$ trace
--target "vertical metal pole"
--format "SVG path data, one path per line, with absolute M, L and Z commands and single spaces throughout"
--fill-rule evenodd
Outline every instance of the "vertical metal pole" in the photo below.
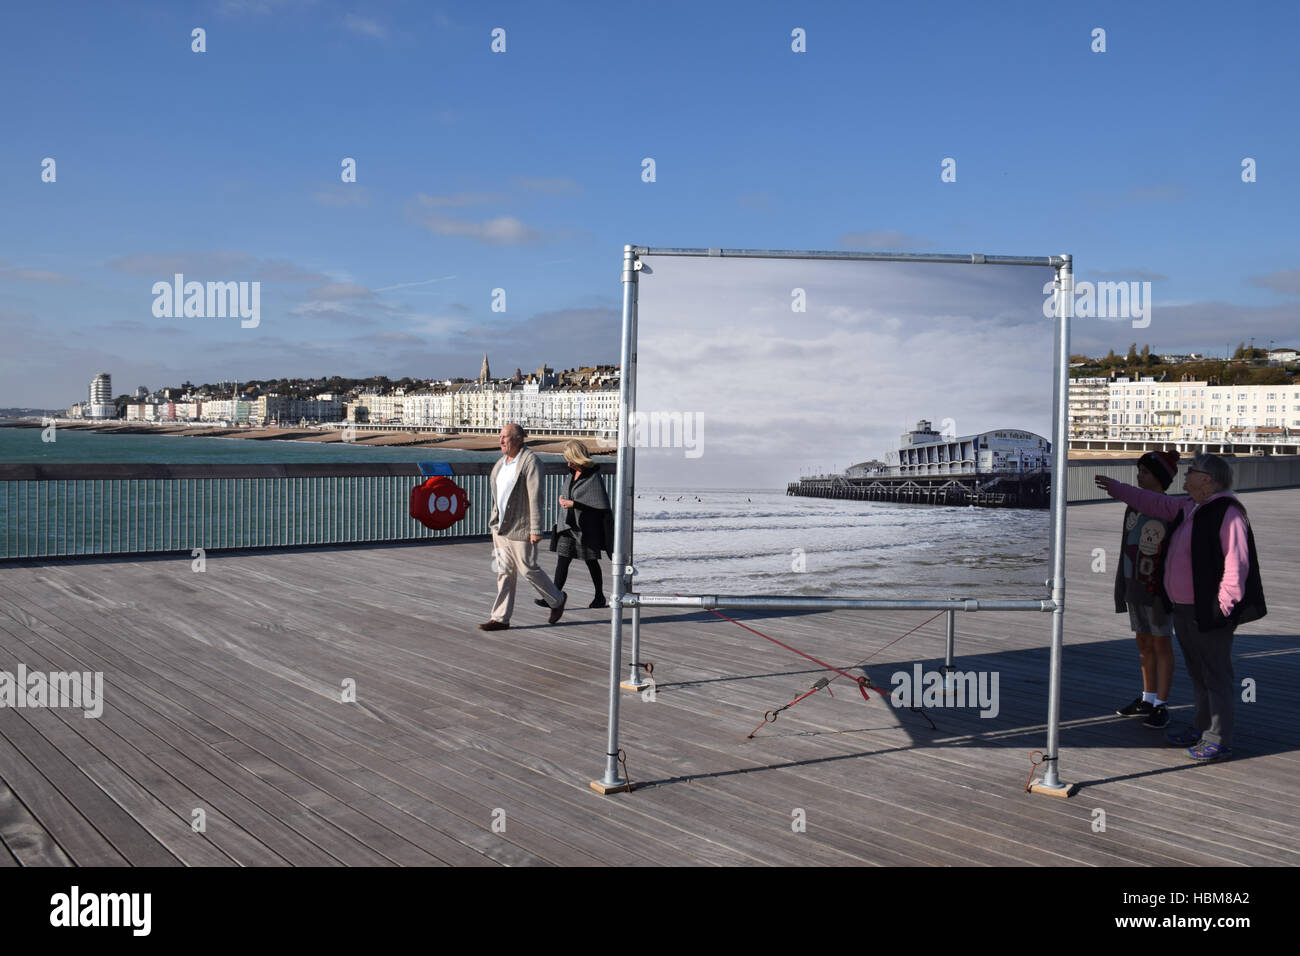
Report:
M 953 670 L 953 662 L 955 646 L 955 610 L 947 611 L 946 628 L 945 674 Z
M 942 669 L 945 696 L 955 695 L 956 689 L 953 660 L 955 647 L 955 610 L 950 609 L 946 613 L 945 663 Z
M 607 738 L 605 770 L 602 778 L 591 783 L 592 788 L 604 792 L 627 785 L 618 772 L 618 732 L 623 613 L 622 600 L 627 588 L 627 555 L 629 460 L 629 440 L 630 377 L 628 373 L 633 361 L 632 333 L 636 306 L 637 281 L 636 258 L 632 245 L 625 245 L 622 277 L 623 287 L 623 314 L 621 350 L 619 441 L 617 453 L 617 479 L 614 511 L 615 523 L 611 605 L 611 633 Z
M 1036 789 L 1069 793 L 1059 776 L 1059 725 L 1065 592 L 1066 487 L 1068 473 L 1068 389 L 1070 322 L 1073 300 L 1072 255 L 1065 255 L 1057 271 L 1058 299 L 1055 368 L 1055 393 L 1053 407 L 1053 467 L 1051 497 L 1052 545 L 1051 597 L 1055 604 L 1052 614 L 1048 715 L 1048 735 L 1043 777 L 1036 785 Z
M 627 480 L 624 485 L 626 489 L 625 540 L 625 566 L 635 567 L 635 545 L 634 525 L 635 503 L 635 470 L 636 452 L 635 443 L 630 443 L 626 451 Z M 628 380 L 628 416 L 635 416 L 637 400 L 637 347 L 639 340 L 639 281 L 630 282 L 633 300 L 630 316 L 631 364 L 624 367 L 623 376 Z M 631 614 L 631 654 L 627 681 L 621 686 L 638 692 L 649 685 L 640 672 L 641 656 L 640 637 L 641 607 L 633 606 Z M 625 591 L 631 591 L 635 588 L 632 577 L 628 574 Z

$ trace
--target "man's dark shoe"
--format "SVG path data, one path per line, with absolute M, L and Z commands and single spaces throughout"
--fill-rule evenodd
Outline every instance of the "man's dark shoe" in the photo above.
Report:
M 1126 706 L 1115 711 L 1116 715 L 1124 717 L 1146 717 L 1150 715 L 1153 709 L 1152 705 L 1140 696 Z
M 477 625 L 479 629 L 486 631 L 494 631 L 509 629 L 509 624 L 494 619 Z
M 561 592 L 561 602 L 552 609 L 549 618 L 549 624 L 555 624 L 560 620 L 564 611 L 567 601 L 567 592 Z
M 1169 723 L 1170 719 L 1166 705 L 1160 704 L 1153 707 L 1151 712 L 1143 722 L 1144 726 L 1155 729 L 1165 728 Z

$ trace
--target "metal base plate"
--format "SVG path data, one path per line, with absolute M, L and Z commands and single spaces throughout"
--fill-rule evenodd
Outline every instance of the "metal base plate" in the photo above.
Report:
M 634 683 L 630 681 L 624 680 L 619 685 L 621 689 L 639 692 L 642 691 L 651 686 L 650 682 Z

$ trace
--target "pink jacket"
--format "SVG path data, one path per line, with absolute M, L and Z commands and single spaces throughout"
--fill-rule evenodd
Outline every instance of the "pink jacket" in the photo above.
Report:
M 1175 603 L 1194 604 L 1191 549 L 1192 517 L 1199 506 L 1189 497 L 1168 495 L 1148 491 L 1116 481 L 1111 486 L 1111 496 L 1146 514 L 1169 521 L 1182 513 L 1183 519 L 1170 540 L 1166 554 L 1164 583 L 1169 599 Z M 1229 507 L 1220 529 L 1220 542 L 1225 556 L 1224 569 L 1218 596 L 1219 609 L 1226 617 L 1243 597 L 1249 565 L 1246 520 L 1242 509 Z M 1213 495 L 1205 504 L 1222 497 L 1234 497 L 1228 490 Z

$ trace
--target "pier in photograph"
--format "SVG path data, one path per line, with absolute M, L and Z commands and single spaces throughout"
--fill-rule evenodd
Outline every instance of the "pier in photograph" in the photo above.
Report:
M 934 430 L 930 422 L 922 419 L 913 430 L 902 435 L 898 450 L 889 452 L 885 461 L 874 460 L 853 465 L 845 473 L 808 476 L 787 484 L 787 495 L 868 501 L 957 506 L 1048 508 L 1050 503 L 1051 442 L 1033 433 L 1016 429 L 1001 429 L 960 437 Z

